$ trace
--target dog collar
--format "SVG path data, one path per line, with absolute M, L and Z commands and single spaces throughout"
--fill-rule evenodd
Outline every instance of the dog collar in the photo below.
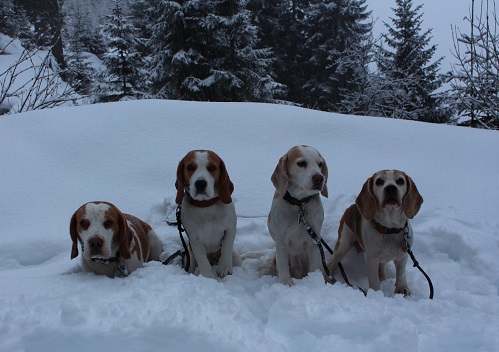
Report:
M 378 233 L 384 234 L 388 234 L 388 235 L 392 234 L 396 234 L 404 230 L 408 227 L 408 222 L 407 220 L 403 228 L 388 228 L 382 225 L 375 220 L 373 219 L 372 218 L 371 223 Z
M 196 207 L 203 208 L 209 207 L 215 204 L 219 199 L 219 197 L 218 196 L 207 200 L 203 200 L 199 201 L 194 199 L 189 195 L 188 196 L 188 200 L 190 204 Z
M 318 194 L 314 194 L 310 196 L 304 198 L 300 200 L 290 195 L 290 194 L 287 190 L 286 193 L 283 198 L 285 200 L 292 205 L 301 206 L 307 203 L 314 198 L 318 196 Z

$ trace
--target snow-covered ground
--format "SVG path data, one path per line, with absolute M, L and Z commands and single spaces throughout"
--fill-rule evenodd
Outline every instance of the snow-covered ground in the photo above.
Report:
M 0 351 L 413 351 L 499 351 L 499 250 L 499 158 L 499 136 L 497 132 L 378 118 L 344 116 L 286 106 L 240 103 L 202 103 L 148 100 L 36 111 L 0 118 L 0 241 Z M 290 287 L 279 284 L 275 277 L 259 276 L 260 259 L 248 259 L 227 278 L 215 280 L 187 274 L 177 265 L 166 266 L 153 261 L 126 278 L 112 279 L 78 271 L 79 259 L 70 260 L 69 218 L 82 203 L 96 199 L 114 202 L 121 210 L 146 220 L 155 228 L 164 245 L 163 258 L 180 248 L 177 230 L 164 222 L 174 209 L 175 173 L 179 160 L 191 149 L 214 149 L 224 160 L 235 186 L 234 198 L 239 220 L 235 246 L 242 253 L 254 251 L 270 252 L 273 244 L 265 224 L 274 191 L 270 178 L 279 158 L 293 145 L 310 144 L 320 151 L 329 165 L 329 199 L 323 198 L 325 218 L 322 236 L 334 246 L 339 220 L 345 208 L 353 202 L 365 179 L 379 169 L 394 168 L 404 170 L 413 178 L 425 202 L 412 223 L 415 233 L 414 253 L 435 284 L 435 300 L 428 300 L 428 284 L 422 275 L 408 263 L 408 280 L 412 293 L 409 299 L 393 294 L 394 271 L 392 266 L 380 293 L 369 291 L 367 297 L 343 284 L 327 285 L 319 273 L 313 273 Z M 360 255 L 352 252 L 343 262 L 351 283 L 368 287 Z

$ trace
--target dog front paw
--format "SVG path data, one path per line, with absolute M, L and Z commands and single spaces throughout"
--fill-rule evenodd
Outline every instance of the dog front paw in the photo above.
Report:
M 410 295 L 410 291 L 408 287 L 396 287 L 395 292 L 397 294 L 403 294 L 404 296 L 408 296 Z
M 220 278 L 222 278 L 226 276 L 227 275 L 231 275 L 233 270 L 232 266 L 230 265 L 219 264 L 217 268 L 217 273 Z

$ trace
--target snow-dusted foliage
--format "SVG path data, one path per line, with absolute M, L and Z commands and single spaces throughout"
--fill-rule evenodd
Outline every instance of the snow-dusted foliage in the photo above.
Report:
M 470 23 L 471 33 L 464 33 L 455 28 L 455 50 L 454 54 L 458 61 L 453 67 L 453 71 L 451 75 L 452 83 L 452 89 L 450 93 L 451 105 L 456 106 L 460 117 L 467 120 L 466 124 L 475 127 L 494 129 L 499 129 L 499 20 L 496 12 L 485 6 L 482 1 L 480 9 L 476 15 L 473 11 L 466 19 Z
M 152 49 L 151 62 L 152 81 L 155 94 L 160 98 L 217 101 L 260 101 L 272 102 L 282 89 L 282 85 L 276 83 L 269 73 L 273 57 L 270 48 L 260 48 L 257 28 L 250 23 L 250 14 L 245 8 L 246 1 L 215 1 L 197 0 L 195 1 L 160 1 L 158 5 L 159 19 L 152 28 L 152 35 L 149 45 Z
M 111 100 L 118 100 L 126 96 L 136 96 L 140 94 L 136 89 L 136 85 L 139 79 L 138 73 L 143 65 L 140 54 L 135 47 L 135 28 L 132 24 L 126 10 L 123 0 L 112 0 L 113 5 L 111 14 L 104 17 L 104 24 L 101 29 L 107 37 L 108 45 L 108 49 L 103 58 L 106 68 L 103 82 L 98 85 L 96 92 L 100 94 L 100 100 L 104 101 Z
M 304 36 L 304 42 L 301 50 L 303 58 L 303 67 L 304 77 L 300 89 L 304 93 L 302 97 L 304 106 L 317 108 L 321 110 L 338 111 L 340 103 L 343 99 L 342 90 L 358 92 L 359 88 L 357 80 L 359 75 L 363 75 L 366 69 L 366 57 L 356 57 L 352 60 L 353 55 L 367 54 L 368 44 L 366 40 L 371 32 L 372 26 L 368 21 L 369 13 L 364 0 L 335 0 L 331 1 L 317 0 L 310 2 L 304 18 L 301 22 Z
M 384 82 L 376 103 L 378 111 L 377 115 L 395 118 L 436 122 L 445 122 L 445 117 L 439 109 L 438 102 L 432 94 L 441 86 L 443 81 L 438 72 L 442 58 L 432 62 L 437 45 L 430 45 L 431 36 L 431 29 L 422 32 L 422 4 L 414 8 L 412 0 L 396 0 L 396 6 L 393 10 L 395 15 L 392 19 L 392 25 L 385 23 L 388 33 L 383 36 L 383 44 L 378 47 L 376 63 L 379 69 L 380 78 Z

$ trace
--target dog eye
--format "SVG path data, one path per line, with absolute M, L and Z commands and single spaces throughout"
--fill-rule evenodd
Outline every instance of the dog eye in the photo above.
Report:
M 190 164 L 187 166 L 187 170 L 190 171 L 194 171 L 195 169 L 195 167 L 191 164 Z
M 207 167 L 208 171 L 212 172 L 216 170 L 216 166 L 212 165 L 208 167 L 208 169 Z
M 323 162 L 319 162 L 318 165 L 321 169 L 322 168 L 324 164 Z
M 114 221 L 112 220 L 106 220 L 105 222 L 104 220 L 103 226 L 107 229 L 109 229 L 114 223 Z
M 381 186 L 384 185 L 385 181 L 383 179 L 379 178 L 375 181 L 375 183 L 377 186 Z
M 307 164 L 307 162 L 303 160 L 300 161 L 299 162 L 298 160 L 297 165 L 302 168 L 306 168 Z
M 405 184 L 405 180 L 401 177 L 396 181 L 397 185 L 400 185 L 401 186 Z
M 88 229 L 88 228 L 90 225 L 90 221 L 85 219 L 84 219 L 80 221 L 80 225 L 84 230 Z

